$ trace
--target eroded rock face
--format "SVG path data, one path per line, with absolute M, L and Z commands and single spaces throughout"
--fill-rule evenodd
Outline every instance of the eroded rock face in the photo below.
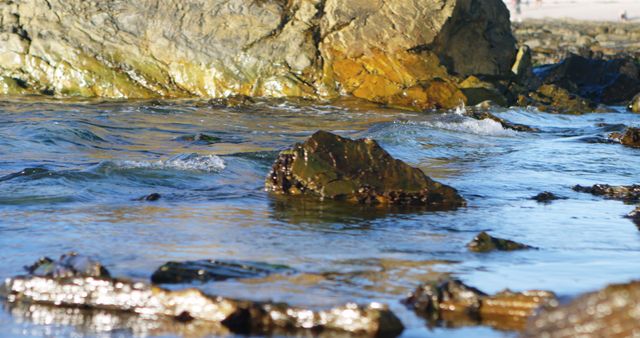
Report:
M 636 202 L 640 201 L 640 185 L 620 186 L 613 186 L 605 184 L 596 184 L 591 187 L 587 187 L 578 185 L 573 187 L 573 191 L 588 193 L 598 196 L 602 196 L 607 198 L 629 202 Z
M 278 273 L 292 273 L 294 270 L 285 266 L 258 262 L 227 260 L 200 260 L 198 261 L 174 262 L 169 262 L 161 266 L 152 274 L 151 281 L 158 284 L 169 283 L 189 283 L 195 281 L 221 281 L 229 279 L 255 278 L 264 277 L 271 274 Z
M 451 209 L 465 205 L 465 201 L 453 188 L 434 181 L 428 177 L 419 168 L 414 168 L 399 160 L 393 158 L 373 140 L 369 139 L 350 140 L 325 131 L 318 131 L 305 142 L 297 144 L 290 150 L 285 151 L 280 154 L 266 180 L 266 190 L 279 194 L 292 195 L 307 194 L 323 198 L 367 204 L 414 205 L 429 207 L 435 209 Z
M 570 337 L 636 337 L 640 335 L 640 328 L 637 324 L 640 320 L 640 282 L 636 281 L 626 284 L 612 285 L 600 291 L 584 295 L 567 305 L 544 311 L 530 321 L 523 336 L 528 337 L 547 337 L 551 338 Z
M 404 329 L 397 317 L 383 305 L 377 304 L 362 306 L 351 304 L 322 311 L 315 311 L 293 307 L 283 304 L 241 301 L 207 295 L 196 289 L 188 289 L 177 291 L 170 291 L 143 283 L 117 279 L 90 277 L 74 277 L 58 278 L 34 276 L 9 278 L 0 289 L 0 296 L 7 299 L 9 303 L 29 303 L 60 307 L 101 310 L 108 310 L 114 313 L 120 312 L 172 318 L 181 321 L 198 320 L 220 324 L 233 332 L 267 333 L 276 330 L 298 329 L 346 332 L 370 336 L 379 335 L 396 336 Z
M 558 305 L 554 293 L 543 291 L 527 291 L 520 293 L 516 293 L 506 290 L 492 296 L 488 295 L 477 289 L 468 286 L 458 280 L 447 280 L 440 283 L 425 284 L 417 288 L 405 301 L 407 305 L 426 317 L 433 324 L 451 326 L 488 325 L 499 329 L 512 330 L 522 330 L 528 318 L 534 314 L 537 309 L 544 307 L 552 307 Z
M 125 98 L 172 97 L 223 97 L 234 95 L 319 98 L 348 94 L 386 104 L 411 106 L 418 109 L 457 106 L 464 98 L 450 75 L 473 75 L 508 76 L 515 57 L 515 41 L 511 34 L 508 10 L 501 0 L 385 0 L 363 1 L 316 0 L 258 1 L 253 0 L 213 1 L 144 0 L 132 2 L 116 0 L 89 2 L 78 0 L 25 0 L 18 2 L 3 2 L 0 6 L 0 90 L 6 94 L 38 93 Z
M 485 232 L 480 232 L 467 246 L 470 251 L 477 252 L 490 252 L 495 250 L 500 251 L 513 251 L 518 250 L 533 249 L 533 247 L 513 241 L 505 239 L 499 238 L 494 237 Z

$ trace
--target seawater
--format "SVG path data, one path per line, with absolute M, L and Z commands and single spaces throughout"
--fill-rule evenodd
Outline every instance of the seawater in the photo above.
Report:
M 0 101 L 0 279 L 24 273 L 23 267 L 46 255 L 54 258 L 71 250 L 100 259 L 115 276 L 146 280 L 163 262 L 202 259 L 243 259 L 287 265 L 301 272 L 293 275 L 193 285 L 208 293 L 244 299 L 282 301 L 315 309 L 354 301 L 388 303 L 407 327 L 403 336 L 456 337 L 477 336 L 496 337 L 516 335 L 484 327 L 448 328 L 428 327 L 425 321 L 399 303 L 417 285 L 448 273 L 484 291 L 548 289 L 567 299 L 615 282 L 624 282 L 640 277 L 640 232 L 625 216 L 634 206 L 571 191 L 573 184 L 638 184 L 639 150 L 605 142 L 608 133 L 640 124 L 640 116 L 614 107 L 616 112 L 575 116 L 548 114 L 529 109 L 499 109 L 492 112 L 507 120 L 540 128 L 538 133 L 514 132 L 491 120 L 473 120 L 460 112 L 418 113 L 383 108 L 349 99 L 326 104 L 271 100 L 240 107 L 221 107 L 202 101 L 102 101 L 22 99 Z M 328 202 L 281 198 L 264 193 L 264 180 L 278 152 L 304 139 L 320 128 L 351 138 L 371 137 L 394 156 L 420 168 L 432 178 L 457 188 L 468 201 L 468 207 L 449 212 L 393 211 L 349 206 Z M 1 336 L 120 335 L 150 334 L 111 325 L 83 325 L 44 314 L 36 319 L 6 308 L 0 314 Z M 506 253 L 474 254 L 464 247 L 479 231 L 533 245 L 540 250 Z M 529 198 L 545 190 L 567 198 L 541 205 Z M 214 143 L 186 141 L 185 136 L 203 133 L 220 139 Z M 155 192 L 163 197 L 154 203 L 135 200 Z

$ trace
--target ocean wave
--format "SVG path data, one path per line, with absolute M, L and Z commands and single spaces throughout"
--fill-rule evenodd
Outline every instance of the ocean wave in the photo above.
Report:
M 164 169 L 190 171 L 195 171 L 218 172 L 223 170 L 226 166 L 225 161 L 220 157 L 216 155 L 200 155 L 193 153 L 195 154 L 184 154 L 178 155 L 166 160 L 148 161 L 137 161 L 133 160 L 115 161 L 111 161 L 108 163 L 122 169 Z
M 459 107 L 454 111 L 443 114 L 432 120 L 415 122 L 406 122 L 409 124 L 415 124 L 444 130 L 460 132 L 486 136 L 515 136 L 519 132 L 504 128 L 499 122 L 489 119 L 478 120 L 465 115 L 466 111 L 464 107 Z

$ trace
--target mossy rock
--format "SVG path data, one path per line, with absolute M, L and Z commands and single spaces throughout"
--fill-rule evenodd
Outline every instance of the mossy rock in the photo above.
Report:
M 309 194 L 324 199 L 342 200 L 365 204 L 421 205 L 437 209 L 451 209 L 466 205 L 465 201 L 454 188 L 434 181 L 428 177 L 420 170 L 392 157 L 373 140 L 369 139 L 352 140 L 324 131 L 318 131 L 305 142 L 294 145 L 293 149 L 281 152 L 266 180 L 266 190 L 279 194 L 292 195 Z

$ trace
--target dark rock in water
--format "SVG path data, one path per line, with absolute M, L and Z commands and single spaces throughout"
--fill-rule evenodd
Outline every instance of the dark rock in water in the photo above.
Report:
M 562 199 L 566 199 L 566 197 L 561 197 L 554 194 L 550 192 L 542 192 L 535 196 L 530 199 L 532 199 L 540 203 L 548 203 L 552 201 Z
M 511 251 L 527 249 L 533 249 L 533 247 L 526 245 L 513 241 L 505 239 L 497 238 L 491 236 L 485 232 L 480 232 L 467 246 L 470 251 L 479 252 L 488 252 L 496 250 L 501 251 Z
M 465 201 L 454 188 L 434 181 L 425 175 L 420 169 L 414 168 L 399 160 L 394 159 L 372 139 L 351 140 L 323 131 L 318 131 L 305 142 L 294 145 L 293 149 L 281 152 L 266 180 L 266 190 L 279 194 L 291 195 L 308 194 L 324 198 L 367 204 L 418 205 L 440 210 L 457 208 L 465 205 Z
M 0 295 L 10 303 L 28 303 L 87 310 L 106 310 L 127 315 L 134 313 L 143 314 L 148 317 L 172 318 L 178 321 L 201 320 L 219 324 L 234 332 L 262 334 L 280 330 L 308 330 L 306 334 L 321 332 L 351 333 L 366 336 L 396 336 L 402 332 L 403 326 L 399 319 L 385 306 L 376 303 L 366 306 L 351 304 L 320 311 L 299 308 L 280 303 L 257 302 L 243 301 L 207 295 L 196 289 L 186 289 L 178 291 L 171 291 L 139 282 L 117 279 L 93 277 L 73 277 L 59 278 L 33 276 L 9 278 L 0 288 Z
M 598 196 L 602 196 L 611 199 L 619 200 L 627 202 L 636 202 L 640 201 L 640 185 L 620 186 L 612 186 L 605 184 L 597 184 L 591 187 L 588 187 L 577 185 L 573 187 L 573 191 L 588 193 Z
M 565 114 L 580 114 L 597 111 L 598 106 L 590 100 L 583 98 L 571 93 L 565 89 L 551 84 L 547 84 L 539 87 L 536 92 L 530 92 L 527 96 L 519 95 L 518 102 L 518 106 L 535 106 L 540 110 L 545 112 Z
M 169 283 L 189 283 L 195 281 L 221 281 L 229 279 L 254 278 L 258 278 L 277 273 L 290 273 L 295 271 L 286 266 L 256 262 L 228 260 L 201 260 L 197 261 L 177 262 L 168 262 L 156 270 L 151 277 L 151 281 L 156 284 Z
M 625 217 L 631 219 L 638 227 L 640 231 L 640 206 L 637 207 Z
M 500 329 L 513 330 L 521 330 L 525 325 L 528 318 L 533 315 L 536 310 L 542 307 L 554 306 L 558 303 L 553 293 L 544 291 L 527 291 L 520 293 L 516 293 L 506 290 L 494 295 L 488 295 L 477 289 L 466 285 L 458 280 L 447 280 L 440 283 L 429 283 L 419 287 L 403 302 L 408 306 L 427 318 L 430 324 L 452 326 L 487 325 Z
M 30 266 L 25 266 L 25 268 L 29 274 L 35 276 L 59 278 L 76 277 L 109 277 L 110 275 L 106 268 L 96 261 L 90 258 L 73 252 L 62 255 L 57 262 L 47 257 L 40 258 L 37 262 Z
M 571 337 L 635 337 L 639 336 L 640 310 L 640 280 L 625 284 L 611 285 L 597 292 L 589 293 L 580 297 L 569 304 L 543 311 L 529 322 L 522 337 L 546 337 L 550 338 Z
M 628 127 L 624 133 L 619 133 L 615 132 L 609 135 L 609 138 L 613 141 L 621 143 L 621 144 L 629 147 L 640 148 L 640 128 Z
M 636 113 L 640 113 L 640 93 L 635 96 L 634 97 L 629 104 L 628 109 L 633 112 Z
M 158 193 L 154 193 L 135 199 L 137 201 L 156 201 L 160 199 L 161 197 L 162 196 Z
M 558 64 L 540 67 L 536 69 L 536 75 L 540 77 L 545 84 L 553 84 L 592 101 L 609 105 L 627 102 L 640 91 L 640 69 L 633 59 L 629 58 L 609 60 L 591 59 L 576 55 L 571 55 Z
M 50 171 L 44 168 L 26 168 L 22 170 L 22 171 L 10 174 L 0 177 L 0 182 L 9 180 L 21 177 L 27 177 L 38 178 L 44 176 L 49 175 L 52 173 Z
M 239 108 L 250 105 L 257 103 L 255 99 L 249 96 L 245 95 L 234 95 L 229 97 L 221 98 L 213 98 L 208 101 L 209 106 L 216 108 Z
M 201 133 L 197 133 L 199 134 L 191 135 L 186 135 L 176 138 L 176 140 L 186 142 L 192 142 L 197 144 L 201 144 L 205 145 L 219 143 L 222 139 L 218 137 L 213 136 Z
M 528 126 L 520 124 L 513 123 L 505 120 L 485 111 L 475 111 L 470 114 L 472 118 L 480 120 L 489 119 L 497 122 L 501 124 L 503 128 L 523 132 L 538 132 L 539 130 L 535 128 Z

